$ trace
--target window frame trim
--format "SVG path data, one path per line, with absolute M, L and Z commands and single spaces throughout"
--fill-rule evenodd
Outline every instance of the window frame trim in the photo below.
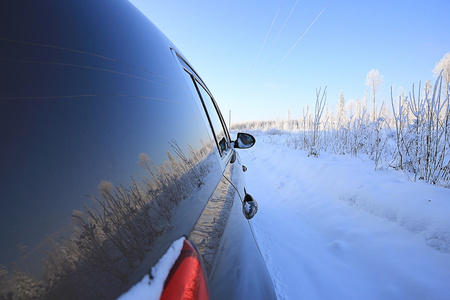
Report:
M 180 63 L 183 70 L 189 78 L 195 89 L 195 92 L 199 98 L 205 115 L 208 122 L 209 127 L 212 133 L 215 144 L 219 154 L 221 160 L 229 161 L 231 159 L 231 155 L 232 151 L 223 152 L 219 144 L 218 138 L 215 131 L 211 120 L 210 113 L 206 107 L 205 101 L 197 85 L 198 84 L 203 88 L 210 98 L 216 113 L 218 117 L 225 135 L 227 142 L 228 149 L 232 150 L 231 141 L 232 141 L 227 127 L 222 114 L 212 94 L 206 85 L 195 70 L 188 63 L 175 49 L 171 48 L 171 49 L 178 59 Z

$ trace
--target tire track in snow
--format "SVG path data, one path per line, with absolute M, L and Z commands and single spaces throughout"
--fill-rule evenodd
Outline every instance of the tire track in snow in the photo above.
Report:
M 314 237 L 321 237 L 311 232 L 309 228 L 303 226 L 298 220 L 298 216 L 291 208 L 282 189 L 293 183 L 289 181 L 290 175 L 278 176 L 276 168 L 269 156 L 260 156 L 255 148 L 240 153 L 244 163 L 249 169 L 246 176 L 248 190 L 259 203 L 258 213 L 252 222 L 262 252 L 271 273 L 278 299 L 295 299 L 299 296 L 309 294 L 301 290 L 298 281 L 307 282 L 311 281 L 310 286 L 315 286 L 314 282 L 318 272 L 309 261 L 300 259 L 309 250 L 309 246 L 299 250 L 290 240 L 295 240 L 297 244 L 310 245 L 319 244 Z M 279 263 L 280 248 L 286 255 L 286 259 Z M 287 278 L 285 274 L 296 274 L 296 277 Z M 273 153 L 273 155 L 283 155 L 280 153 Z M 298 272 L 300 268 L 307 271 Z M 285 239 L 285 235 L 289 235 L 289 239 Z M 305 235 L 305 231 L 310 233 Z

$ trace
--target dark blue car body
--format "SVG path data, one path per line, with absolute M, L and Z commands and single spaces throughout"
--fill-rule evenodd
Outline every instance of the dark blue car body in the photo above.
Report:
M 205 84 L 174 45 L 145 17 L 130 2 L 117 0 L 37 1 L 7 1 L 0 2 L 0 139 L 0 299 L 110 299 L 118 297 L 142 279 L 160 259 L 175 240 L 185 236 L 198 251 L 206 275 L 211 299 L 275 299 L 272 282 L 254 237 L 249 212 L 243 210 L 244 199 L 250 197 L 245 189 L 242 164 L 215 100 Z

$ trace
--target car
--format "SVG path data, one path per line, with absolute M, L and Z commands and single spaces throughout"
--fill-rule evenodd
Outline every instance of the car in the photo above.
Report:
M 0 299 L 135 299 L 139 296 L 152 299 L 276 299 L 272 280 L 255 239 L 252 222 L 258 208 L 257 203 L 245 188 L 244 167 L 237 151 L 255 145 L 254 136 L 240 132 L 232 139 L 212 93 L 182 53 L 130 2 L 121 0 L 31 1 L 16 0 L 0 2 L 0 83 L 0 162 Z

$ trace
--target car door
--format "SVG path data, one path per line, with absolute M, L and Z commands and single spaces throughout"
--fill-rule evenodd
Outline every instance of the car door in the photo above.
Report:
M 218 106 L 211 94 L 196 73 L 181 56 L 177 55 L 186 75 L 186 79 L 192 84 L 194 94 L 198 101 L 200 110 L 204 113 L 204 121 L 209 125 L 210 135 L 217 147 L 216 152 L 223 170 L 222 177 L 190 235 L 190 239 L 195 243 L 204 263 L 210 286 L 212 299 L 276 299 L 271 279 L 259 249 L 256 243 L 251 225 L 244 215 L 243 207 L 245 198 L 252 197 L 246 193 L 243 172 L 244 168 L 235 149 L 232 147 L 232 143 L 222 115 Z

